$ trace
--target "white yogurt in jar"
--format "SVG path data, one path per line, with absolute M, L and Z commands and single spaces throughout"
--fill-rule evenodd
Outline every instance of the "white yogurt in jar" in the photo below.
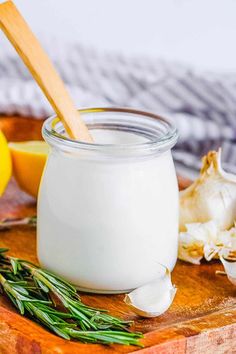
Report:
M 172 270 L 176 262 L 178 242 L 178 192 L 176 176 L 170 149 L 160 152 L 156 151 L 146 154 L 135 152 L 143 145 L 149 142 L 149 138 L 139 133 L 108 129 L 91 129 L 96 144 L 103 144 L 103 153 L 98 146 L 91 150 L 63 147 L 46 138 L 53 147 L 48 160 L 41 185 L 38 206 L 38 257 L 42 266 L 64 277 L 81 288 L 99 292 L 120 292 L 132 289 L 144 284 L 154 279 L 159 269 L 160 263 Z

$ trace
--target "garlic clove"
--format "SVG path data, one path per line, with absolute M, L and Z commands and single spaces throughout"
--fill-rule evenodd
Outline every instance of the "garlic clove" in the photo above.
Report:
M 186 189 L 180 192 L 180 231 L 186 231 L 186 224 L 195 223 L 204 223 L 210 220 L 214 220 L 221 230 L 226 230 L 233 226 L 236 216 L 236 175 L 225 172 L 222 168 L 221 163 L 221 150 L 217 151 L 210 151 L 203 159 L 203 163 L 199 178 L 191 185 Z
M 155 280 L 140 287 L 134 290 L 125 296 L 124 302 L 137 314 L 143 317 L 151 318 L 152 317 L 156 317 L 164 313 L 169 308 L 172 303 L 176 293 L 177 289 L 176 287 L 172 285 L 170 272 L 167 268 L 164 274 Z
M 178 257 L 178 258 L 183 261 L 197 265 L 200 265 L 200 262 L 203 257 L 202 245 L 200 245 L 197 243 L 193 242 L 192 244 L 186 245 L 182 244 L 180 240 L 179 244 Z
M 222 256 L 221 255 L 220 259 L 223 265 L 228 278 L 232 284 L 236 286 L 236 258 L 235 261 L 231 261 L 227 260 Z

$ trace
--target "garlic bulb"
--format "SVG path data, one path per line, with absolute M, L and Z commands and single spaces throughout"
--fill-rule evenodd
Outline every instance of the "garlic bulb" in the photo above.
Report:
M 180 231 L 186 230 L 186 224 L 195 223 L 204 223 L 211 220 L 215 221 L 220 229 L 221 230 L 225 230 L 233 226 L 236 216 L 236 176 L 226 172 L 222 169 L 221 162 L 221 150 L 217 151 L 210 151 L 203 159 L 203 165 L 198 179 L 186 189 L 180 193 Z
M 134 290 L 130 293 L 125 296 L 124 302 L 131 307 L 134 312 L 139 315 L 143 317 L 155 317 L 160 315 L 164 313 L 171 305 L 177 290 L 172 284 L 171 279 L 170 272 L 167 268 L 164 274 L 153 281 L 138 288 Z

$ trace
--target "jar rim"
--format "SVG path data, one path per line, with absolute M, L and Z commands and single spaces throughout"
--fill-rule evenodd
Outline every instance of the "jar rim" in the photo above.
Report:
M 150 150 L 165 151 L 171 149 L 177 141 L 178 137 L 178 132 L 176 127 L 168 120 L 156 114 L 131 108 L 105 107 L 96 107 L 94 108 L 89 108 L 77 109 L 83 117 L 87 125 L 92 128 L 94 121 L 93 119 L 90 123 L 86 121 L 89 114 L 107 113 L 120 115 L 120 119 L 125 114 L 128 116 L 135 116 L 149 124 L 153 133 L 152 139 L 140 143 L 118 144 L 111 144 L 91 143 L 74 140 L 57 131 L 59 126 L 62 130 L 63 126 L 56 114 L 50 117 L 44 122 L 42 130 L 43 137 L 52 145 L 66 149 L 75 149 L 106 152 L 128 149 L 130 151 L 135 150 L 137 153 L 137 150 Z M 165 129 L 165 131 L 160 133 L 160 128 Z M 140 130 L 142 130 L 142 124 L 140 124 Z M 159 130 L 159 136 L 157 133 Z

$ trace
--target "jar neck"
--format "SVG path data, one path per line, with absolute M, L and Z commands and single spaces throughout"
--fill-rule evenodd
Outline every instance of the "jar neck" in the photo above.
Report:
M 176 143 L 178 136 L 176 128 L 172 124 L 162 117 L 149 113 L 130 109 L 116 108 L 92 108 L 88 109 L 79 110 L 82 118 L 85 122 L 91 132 L 97 130 L 106 132 L 110 131 L 115 132 L 121 132 L 134 135 L 138 137 L 142 137 L 142 142 L 120 143 L 99 143 L 95 141 L 95 143 L 86 143 L 73 140 L 67 136 L 63 125 L 56 116 L 51 117 L 47 119 L 43 126 L 43 135 L 46 141 L 52 146 L 60 150 L 70 152 L 80 152 L 84 151 L 105 156 L 110 156 L 117 157 L 121 156 L 125 157 L 140 156 L 159 154 L 171 149 Z

